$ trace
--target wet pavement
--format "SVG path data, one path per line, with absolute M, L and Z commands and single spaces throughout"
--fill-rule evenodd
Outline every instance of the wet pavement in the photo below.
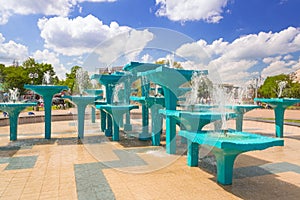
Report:
M 186 146 L 178 136 L 177 141 L 178 151 L 176 155 L 169 155 L 165 153 L 164 142 L 158 147 L 151 146 L 149 141 L 139 141 L 137 137 L 140 130 L 141 120 L 136 112 L 132 120 L 133 131 L 125 133 L 121 132 L 121 142 L 113 142 L 100 131 L 100 122 L 98 118 L 94 124 L 88 118 L 85 123 L 85 137 L 82 141 L 77 139 L 77 129 L 76 116 L 73 120 L 52 122 L 52 139 L 44 140 L 44 123 L 20 124 L 18 128 L 18 141 L 9 142 L 9 126 L 0 126 L 0 199 L 109 199 L 228 199 L 299 199 L 300 195 L 300 128 L 295 126 L 284 126 L 284 139 L 285 145 L 281 147 L 274 147 L 264 150 L 244 153 L 238 156 L 235 162 L 233 184 L 228 186 L 223 186 L 216 183 L 216 169 L 214 159 L 207 149 L 200 148 L 200 154 L 199 167 L 187 167 L 186 162 Z M 245 120 L 244 125 L 244 131 L 256 133 L 272 137 L 276 136 L 274 124 Z M 258 116 L 270 111 L 250 111 L 247 116 Z M 300 111 L 294 111 L 291 118 L 300 117 Z M 229 127 L 234 128 L 234 121 L 229 121 Z

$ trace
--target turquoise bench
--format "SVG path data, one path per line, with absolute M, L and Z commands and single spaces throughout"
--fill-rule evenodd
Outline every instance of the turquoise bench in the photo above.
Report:
M 213 131 L 207 131 L 195 132 L 184 130 L 179 131 L 179 135 L 186 138 L 188 142 L 187 161 L 187 165 L 193 167 L 198 166 L 199 152 L 199 144 L 209 148 L 216 158 L 217 166 L 217 182 L 223 185 L 228 185 L 232 184 L 232 178 L 234 162 L 238 155 L 244 152 L 256 150 L 262 150 L 274 146 L 283 146 L 285 142 L 281 139 L 268 137 L 250 133 L 233 131 L 231 130 L 226 133 L 226 137 L 224 133 L 217 133 Z
M 122 124 L 123 119 L 123 115 L 130 112 L 132 109 L 136 109 L 140 108 L 136 105 L 114 105 L 107 104 L 103 105 L 96 105 L 96 108 L 105 112 L 109 115 L 111 116 L 113 123 L 113 128 L 110 123 L 106 124 L 108 125 L 106 130 L 104 131 L 107 132 L 108 132 L 112 134 L 112 140 L 115 141 L 119 141 L 119 125 Z M 110 134 L 106 134 L 104 135 L 108 135 Z

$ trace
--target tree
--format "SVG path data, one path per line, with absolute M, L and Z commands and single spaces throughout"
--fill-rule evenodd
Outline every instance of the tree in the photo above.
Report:
M 19 67 L 9 66 L 11 67 L 5 67 L 4 70 L 4 76 L 3 86 L 4 91 L 8 91 L 10 89 L 14 88 L 18 88 L 20 93 L 20 94 L 24 94 L 25 89 L 24 88 L 24 82 L 25 84 L 28 79 L 26 70 L 23 69 L 25 68 Z
M 2 85 L 3 90 L 7 92 L 10 89 L 14 88 L 18 88 L 21 95 L 24 94 L 25 90 L 24 88 L 24 84 L 43 84 L 43 78 L 45 73 L 49 72 L 51 76 L 52 82 L 52 84 L 57 84 L 59 81 L 51 64 L 40 63 L 36 63 L 36 61 L 32 58 L 28 58 L 21 66 L 17 65 L 7 66 L 0 64 L 0 80 L 3 84 Z M 35 74 L 34 73 L 38 74 L 38 77 L 34 78 L 30 78 L 29 75 L 31 73 Z
M 70 74 L 66 73 L 66 80 L 63 82 L 62 83 L 63 85 L 67 85 L 69 88 L 72 95 L 73 93 L 75 88 L 76 80 L 76 73 L 79 68 L 82 68 L 78 66 L 73 66 L 71 69 L 71 70 Z
M 259 88 L 258 93 L 260 97 L 269 98 L 277 98 L 280 90 L 279 85 L 280 82 L 286 82 L 286 84 L 282 91 L 282 93 L 281 97 L 290 97 L 299 98 L 300 96 L 300 83 L 295 81 L 293 76 L 292 76 L 288 74 L 282 74 L 274 76 L 268 77 L 267 77 L 262 86 Z
M 161 61 L 156 61 L 155 64 L 169 65 L 169 61 L 167 60 L 159 60 Z M 183 69 L 183 68 L 179 62 L 174 61 L 173 66 L 174 68 L 179 69 Z
M 55 72 L 51 64 L 43 63 L 36 63 L 36 62 L 33 58 L 29 58 L 25 61 L 24 61 L 22 65 L 25 70 L 26 68 L 28 80 L 26 83 L 31 83 L 32 80 L 33 82 L 33 84 L 43 84 L 44 75 L 47 73 L 49 73 L 51 77 L 51 84 L 57 84 L 59 81 L 58 77 L 57 77 Z M 29 74 L 32 73 L 36 73 L 38 74 L 38 78 L 34 79 L 29 78 Z

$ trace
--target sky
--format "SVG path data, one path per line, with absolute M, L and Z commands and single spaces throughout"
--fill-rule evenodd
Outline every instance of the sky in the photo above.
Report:
M 21 63 L 30 57 L 41 63 L 51 63 L 60 79 L 63 79 L 73 66 L 81 66 L 91 74 L 96 73 L 99 68 L 115 66 L 122 66 L 132 61 L 145 62 L 154 62 L 161 59 L 172 59 L 178 62 L 186 69 L 207 69 L 211 71 L 217 71 L 223 82 L 237 84 L 260 77 L 264 78 L 283 73 L 290 73 L 300 69 L 300 0 L 294 0 L 180 0 L 8 0 L 0 0 L 0 63 L 10 66 L 15 60 Z

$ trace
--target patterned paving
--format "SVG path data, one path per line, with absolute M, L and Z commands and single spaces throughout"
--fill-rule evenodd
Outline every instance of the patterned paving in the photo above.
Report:
M 243 154 L 238 157 L 235 164 L 233 185 L 224 187 L 216 183 L 214 170 L 210 171 L 202 167 L 196 167 L 192 168 L 187 166 L 185 154 L 167 163 L 162 162 L 169 158 L 158 151 L 154 154 L 155 148 L 148 146 L 123 147 L 120 143 L 103 140 L 101 133 L 97 132 L 98 127 L 94 125 L 87 125 L 87 144 L 77 140 L 76 126 L 73 126 L 73 122 L 55 122 L 52 127 L 53 131 L 53 140 L 44 140 L 42 135 L 33 134 L 35 131 L 43 129 L 43 124 L 25 125 L 19 125 L 19 131 L 21 136 L 19 140 L 15 142 L 8 141 L 7 128 L 0 126 L 0 199 L 115 199 L 229 199 L 299 199 L 300 193 L 300 128 L 292 127 L 284 127 L 288 133 L 285 139 L 285 146 L 272 148 L 262 151 L 254 151 Z M 261 134 L 273 136 L 273 124 L 267 125 L 256 122 L 247 122 L 244 124 L 247 128 L 260 127 L 259 132 Z M 91 152 L 97 149 L 102 152 Z M 155 169 L 149 170 L 154 165 Z M 97 157 L 96 153 L 102 153 Z M 141 173 L 141 169 L 146 171 Z

